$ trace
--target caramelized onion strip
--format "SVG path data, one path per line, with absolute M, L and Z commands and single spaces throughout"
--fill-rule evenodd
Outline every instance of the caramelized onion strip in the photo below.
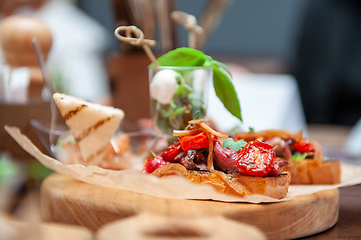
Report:
M 209 152 L 207 160 L 207 166 L 210 172 L 214 173 L 221 177 L 226 184 L 241 196 L 245 196 L 245 195 L 249 194 L 249 192 L 246 188 L 242 188 L 238 185 L 232 182 L 229 178 L 227 174 L 221 171 L 216 170 L 214 169 L 213 158 L 213 151 L 214 147 L 211 135 L 211 133 L 206 131 L 206 133 L 209 143 Z
M 279 137 L 283 139 L 294 138 L 297 142 L 302 136 L 302 131 L 295 133 L 295 134 L 290 131 L 283 129 L 268 129 L 270 130 L 266 130 L 255 132 L 252 131 L 248 132 L 240 133 L 236 134 L 236 137 L 240 139 L 251 140 L 257 139 L 261 137 L 262 137 L 265 139 L 273 137 Z
M 195 120 L 191 120 L 187 123 L 197 125 L 198 124 L 205 123 L 209 123 L 209 120 L 201 119 L 197 119 Z
M 173 130 L 173 136 L 185 136 L 194 134 L 200 131 L 198 130 L 200 129 L 194 129 L 190 130 Z
M 228 135 L 218 132 L 214 130 L 210 127 L 204 123 L 200 123 L 199 125 L 207 132 L 208 132 L 218 137 L 227 138 L 228 138 Z
M 215 170 L 214 171 L 213 156 L 213 147 L 214 149 L 212 138 L 210 133 L 208 132 L 206 132 L 207 137 L 209 142 L 209 151 L 207 159 L 207 166 L 210 172 L 214 172 Z

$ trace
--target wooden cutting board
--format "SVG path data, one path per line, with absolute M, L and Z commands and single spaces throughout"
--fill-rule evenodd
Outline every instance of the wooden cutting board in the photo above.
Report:
M 338 219 L 339 207 L 339 189 L 327 190 L 312 194 L 299 196 L 289 201 L 274 203 L 259 204 L 239 203 L 229 203 L 213 201 L 195 200 L 178 200 L 159 198 L 124 190 L 102 187 L 81 182 L 70 177 L 58 174 L 53 174 L 44 180 L 41 189 L 41 209 L 43 217 L 47 221 L 83 226 L 95 232 L 104 225 L 117 220 L 124 219 L 146 212 L 174 217 L 210 216 L 218 216 L 256 226 L 270 239 L 284 239 L 297 238 L 314 234 L 324 231 L 335 225 Z

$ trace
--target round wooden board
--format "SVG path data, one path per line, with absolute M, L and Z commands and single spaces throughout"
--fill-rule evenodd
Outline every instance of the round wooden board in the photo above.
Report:
M 137 215 L 144 212 L 180 217 L 203 216 L 222 216 L 226 218 L 256 226 L 270 239 L 289 239 L 307 236 L 324 231 L 335 225 L 338 219 L 339 207 L 339 189 L 327 190 L 312 194 L 299 196 L 289 201 L 274 203 L 259 204 L 239 203 L 232 203 L 198 200 L 178 200 L 159 198 L 124 190 L 91 185 L 60 174 L 53 174 L 44 180 L 41 189 L 41 208 L 43 217 L 47 221 L 83 226 L 93 231 L 97 231 L 101 227 L 107 223 Z

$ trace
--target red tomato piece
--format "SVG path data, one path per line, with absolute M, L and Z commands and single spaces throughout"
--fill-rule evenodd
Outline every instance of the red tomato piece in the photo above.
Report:
M 161 156 L 157 156 L 152 160 L 147 160 L 145 164 L 145 167 L 143 173 L 147 173 L 149 174 L 151 173 L 158 168 L 164 165 L 170 163 L 165 161 L 164 160 Z
M 207 136 L 207 135 L 205 132 L 201 131 L 201 132 L 194 134 L 185 136 L 181 136 L 179 139 L 180 144 L 183 151 L 186 152 L 189 150 L 198 150 L 202 148 L 208 148 L 209 146 L 209 142 Z M 217 141 L 217 139 L 213 134 L 212 136 L 212 140 L 213 142 Z
M 265 176 L 273 169 L 274 165 L 275 156 L 275 152 L 272 146 L 266 143 L 256 140 L 248 143 L 241 151 L 237 158 L 238 164 L 238 168 L 240 172 L 245 175 L 258 176 L 260 177 Z
M 294 144 L 293 149 L 295 152 L 306 153 L 315 152 L 315 149 L 312 143 L 309 139 L 303 138 L 301 138 L 298 142 Z
M 182 152 L 181 144 L 180 144 L 179 140 L 177 140 L 162 153 L 162 155 L 163 159 L 170 162 L 174 162 L 174 158 L 180 153 Z

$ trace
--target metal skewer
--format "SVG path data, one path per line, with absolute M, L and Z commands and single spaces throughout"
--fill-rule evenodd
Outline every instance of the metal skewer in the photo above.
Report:
M 37 58 L 42 73 L 46 88 L 48 89 L 48 93 L 50 101 L 51 117 L 50 133 L 49 134 L 50 148 L 52 152 L 53 150 L 53 146 L 57 145 L 56 144 L 56 139 L 54 133 L 53 135 L 53 131 L 55 131 L 56 122 L 57 118 L 57 110 L 56 105 L 52 97 L 55 92 L 52 81 L 46 68 L 44 62 L 41 52 L 41 50 L 39 42 L 37 38 L 33 37 L 32 39 L 33 45 Z

